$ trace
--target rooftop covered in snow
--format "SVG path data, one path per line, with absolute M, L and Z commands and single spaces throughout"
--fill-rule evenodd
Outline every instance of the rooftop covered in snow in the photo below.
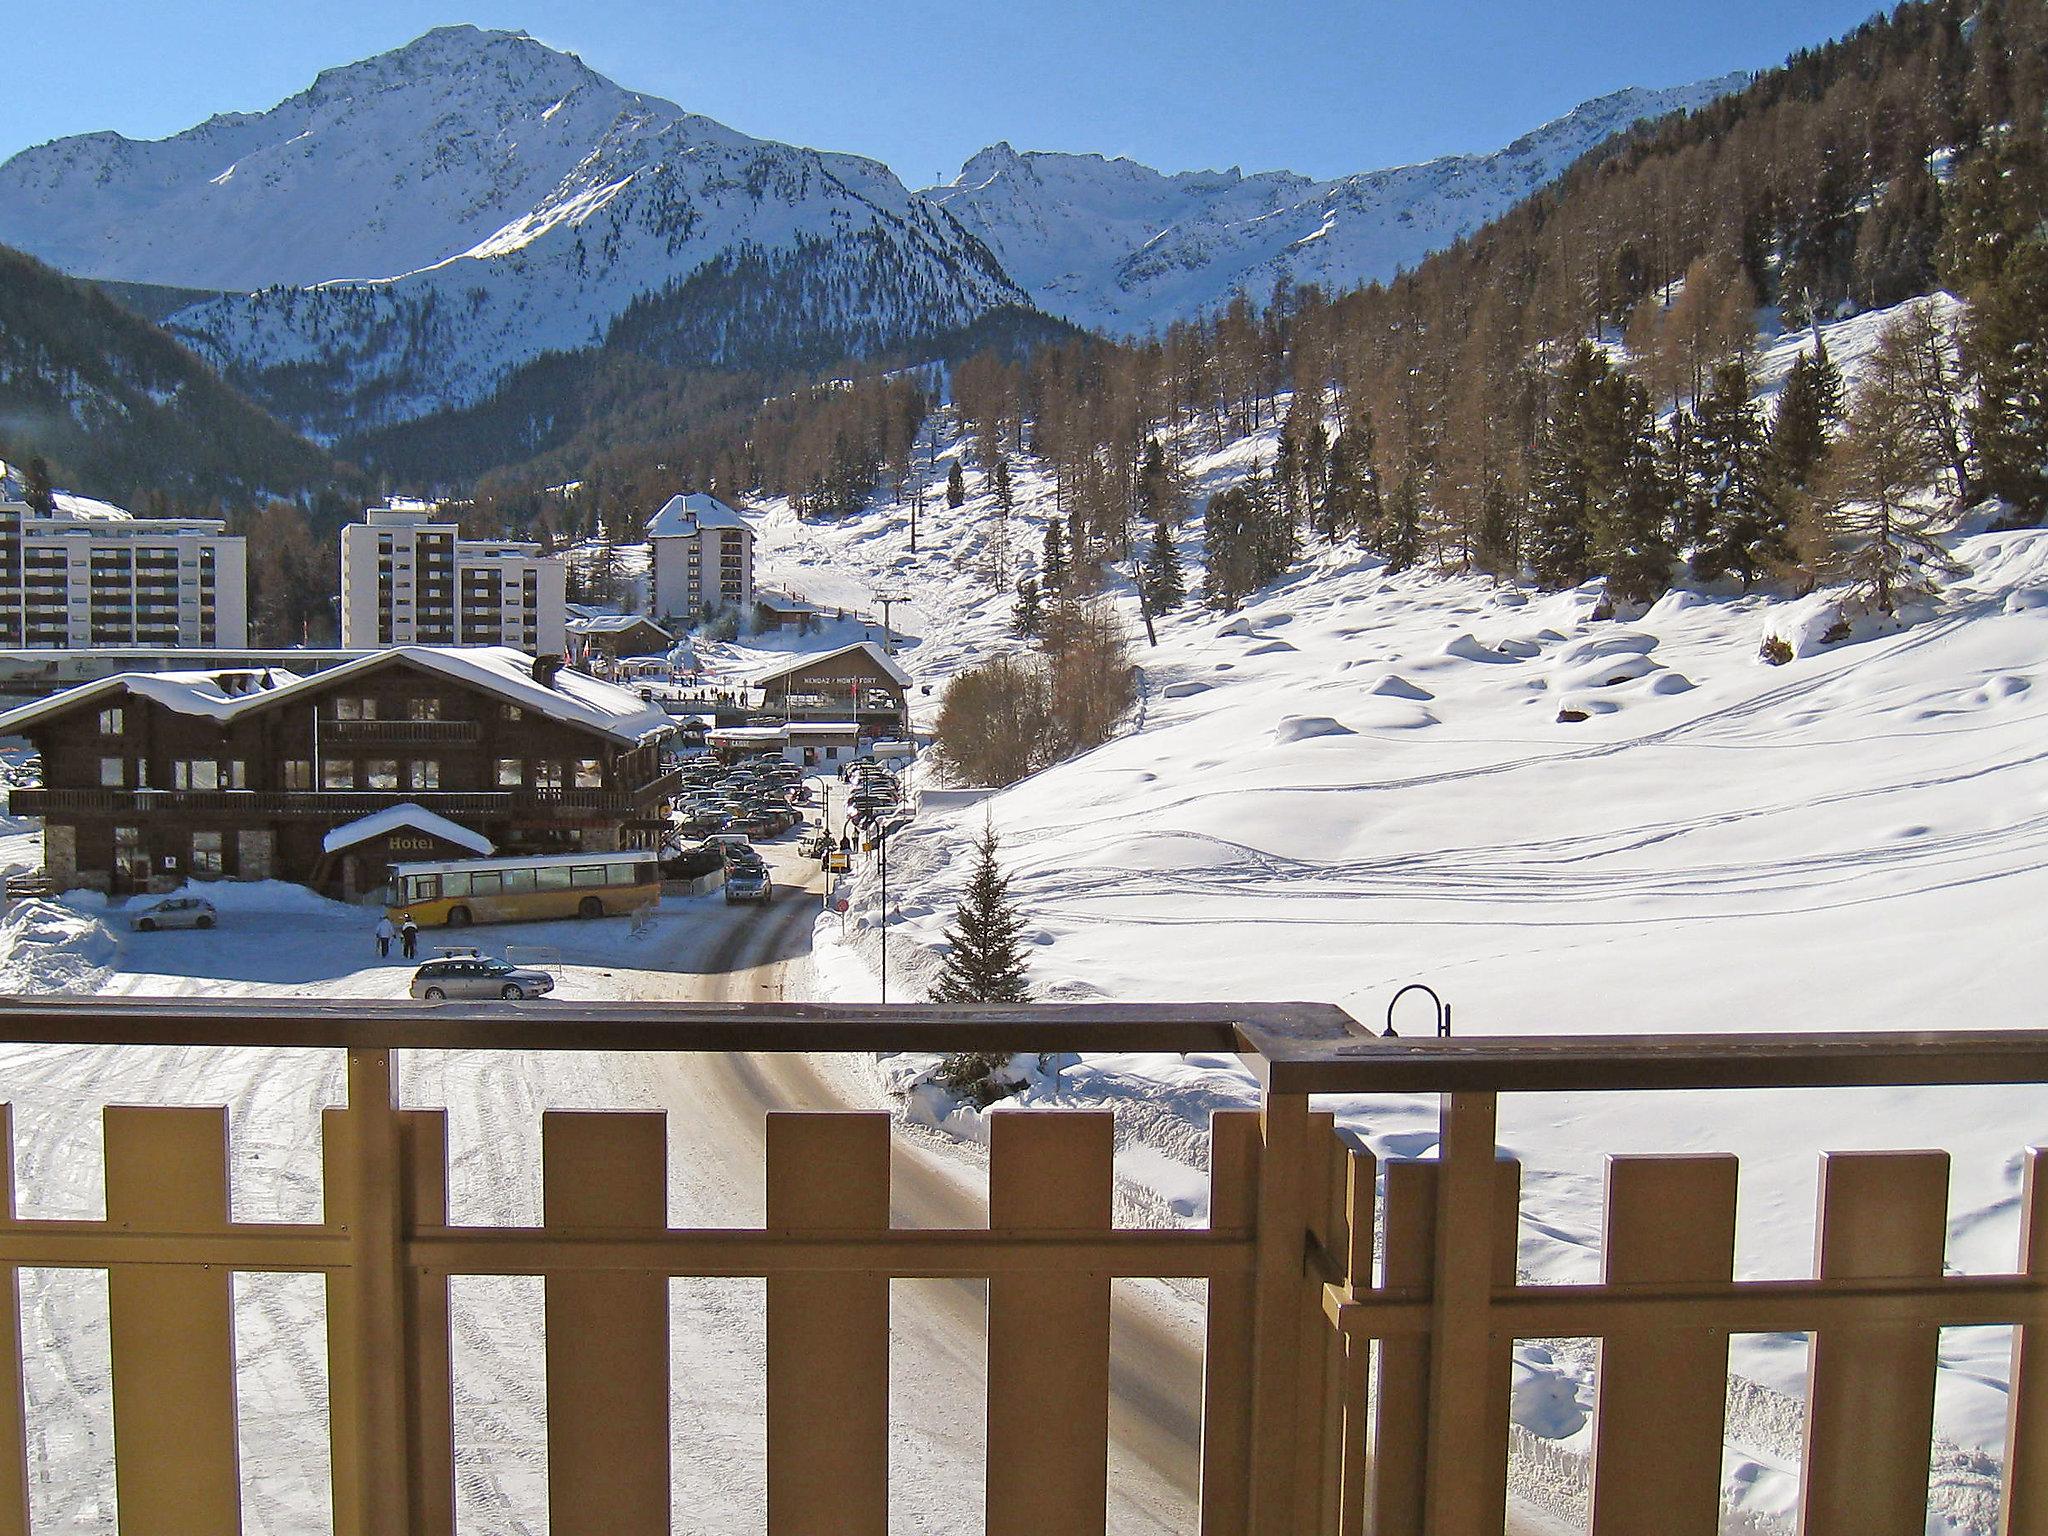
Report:
M 865 657 L 881 674 L 903 687 L 910 687 L 912 677 L 874 641 L 859 641 L 830 651 L 795 656 L 748 679 L 751 686 L 764 687 L 771 682 L 806 671 L 813 667 L 856 652 L 864 653 Z
M 385 808 L 341 825 L 326 833 L 321 842 L 324 852 L 333 853 L 401 829 L 414 830 L 485 856 L 492 854 L 495 845 L 483 835 L 409 802 Z
M 648 521 L 647 538 L 691 537 L 706 528 L 726 528 L 751 531 L 751 526 L 739 512 L 708 493 L 694 492 L 671 497 Z

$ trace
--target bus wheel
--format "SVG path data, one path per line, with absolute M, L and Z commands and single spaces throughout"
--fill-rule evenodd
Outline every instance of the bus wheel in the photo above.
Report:
M 602 917 L 604 913 L 604 908 L 601 900 L 594 896 L 587 896 L 579 902 L 578 912 L 579 916 L 586 919 Z
M 446 925 L 452 927 L 461 927 L 468 926 L 471 921 L 471 912 L 466 906 L 456 906 L 450 909 L 446 919 Z

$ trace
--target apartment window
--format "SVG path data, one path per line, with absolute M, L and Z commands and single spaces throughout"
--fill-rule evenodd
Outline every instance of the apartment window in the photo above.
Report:
M 496 782 L 499 787 L 519 788 L 524 782 L 523 761 L 516 758 L 499 758 L 496 763 Z
M 439 760 L 414 760 L 408 766 L 408 788 L 426 790 L 438 789 L 440 785 Z
M 98 714 L 98 726 L 100 734 L 109 736 L 124 734 L 124 713 L 121 707 L 116 706 L 103 709 Z
M 353 760 L 328 758 L 323 761 L 321 788 L 327 790 L 352 790 L 355 786 L 355 766 Z
M 247 788 L 246 760 L 233 760 L 223 765 L 226 778 L 226 787 L 242 791 Z
M 183 790 L 213 791 L 221 788 L 221 764 L 212 760 L 175 760 L 173 764 L 173 788 Z
M 194 875 L 219 876 L 224 873 L 224 834 L 218 831 L 195 831 L 192 835 L 191 870 Z
M 595 759 L 580 759 L 575 764 L 574 784 L 577 789 L 597 789 L 603 787 L 602 763 Z
M 100 760 L 100 783 L 102 787 L 120 788 L 125 786 L 125 759 L 118 757 L 105 757 Z
M 286 789 L 299 790 L 309 790 L 313 787 L 312 764 L 310 760 L 286 760 L 283 764 L 283 784 Z
M 357 720 L 372 721 L 377 718 L 376 702 L 375 698 L 337 698 L 335 702 L 335 718 L 339 720 Z
M 544 790 L 560 790 L 563 786 L 563 764 L 555 760 L 540 760 L 533 764 L 534 776 L 533 787 Z
M 366 762 L 367 787 L 371 789 L 397 789 L 399 785 L 397 760 L 372 759 Z
M 437 697 L 416 697 L 409 701 L 409 718 L 414 721 L 438 721 L 441 717 L 441 700 Z

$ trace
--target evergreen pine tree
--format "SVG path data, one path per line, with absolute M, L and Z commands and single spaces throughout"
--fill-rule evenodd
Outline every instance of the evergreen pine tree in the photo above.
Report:
M 25 503 L 38 515 L 47 517 L 53 514 L 55 509 L 54 491 L 47 463 L 41 456 L 30 457 L 24 468 Z
M 1480 513 L 1474 540 L 1474 559 L 1480 569 L 1496 576 L 1511 575 L 1519 565 L 1518 530 L 1514 512 L 1514 502 L 1507 487 L 1496 474 L 1489 477 L 1481 493 Z
M 1392 494 L 1388 497 L 1377 550 L 1385 559 L 1388 573 L 1397 573 L 1418 564 L 1422 555 L 1422 533 L 1420 517 L 1420 489 L 1416 472 L 1410 469 L 1403 472 L 1395 483 Z
M 949 507 L 956 510 L 963 505 L 966 494 L 964 479 L 959 460 L 955 458 L 950 465 L 947 478 L 946 500 Z
M 1067 584 L 1068 560 L 1063 525 L 1057 517 L 1047 521 L 1043 535 L 1040 571 L 1041 586 L 1045 594 L 1055 596 L 1063 592 Z
M 1789 514 L 1783 498 L 1774 493 L 1768 455 L 1768 436 L 1761 412 L 1751 398 L 1751 379 L 1746 361 L 1738 358 L 1722 364 L 1699 407 L 1692 470 L 1706 526 L 1693 558 L 1694 571 L 1706 581 L 1735 574 L 1747 591 L 1764 571 L 1795 559 L 1789 536 Z
M 1595 530 L 1595 560 L 1606 573 L 1609 596 L 1621 602 L 1646 605 L 1667 590 L 1676 551 L 1671 535 L 1674 496 L 1660 449 L 1646 391 L 1632 382 L 1629 396 L 1630 438 L 1618 488 L 1604 503 Z
M 1832 485 L 1835 495 L 1834 534 L 1849 546 L 1840 564 L 1857 596 L 1879 613 L 1893 614 L 1900 602 L 1933 594 L 1936 574 L 1959 569 L 1933 534 L 1929 519 L 1914 499 L 1925 496 L 1938 471 L 1941 455 L 1925 434 L 1914 429 L 1918 405 L 1910 368 L 1891 350 L 1879 346 L 1848 410 L 1843 436 L 1834 456 Z
M 1155 523 L 1152 540 L 1147 550 L 1140 576 L 1141 589 L 1148 611 L 1154 615 L 1173 611 L 1184 602 L 1186 595 L 1185 584 L 1171 528 L 1165 521 Z
M 2048 521 L 2048 240 L 2035 238 L 2018 245 L 1999 270 L 1997 277 L 1978 288 L 1963 338 L 1963 364 L 1975 391 L 1968 421 L 1980 465 L 1981 487 L 2009 503 L 2013 521 L 2034 526 Z
M 1376 450 L 1374 429 L 1370 412 L 1361 408 L 1355 412 L 1353 424 L 1341 430 L 1324 455 L 1323 492 L 1316 519 L 1318 531 L 1332 541 L 1349 535 L 1369 544 L 1376 536 L 1384 512 L 1374 456 Z
M 1036 638 L 1042 633 L 1044 626 L 1044 609 L 1037 581 L 1027 574 L 1018 581 L 1016 590 L 1017 596 L 1012 612 L 1012 630 L 1021 638 Z
M 977 845 L 977 861 L 953 924 L 944 935 L 951 947 L 929 996 L 932 1002 L 958 1004 L 1021 1003 L 1031 1001 L 1026 979 L 1026 961 L 1020 938 L 1022 921 L 1009 896 L 1009 881 L 997 862 L 998 842 L 991 823 L 986 823 Z
M 1788 374 L 1771 427 L 1770 444 L 1773 474 L 1780 485 L 1800 492 L 1811 489 L 1828 453 L 1828 431 L 1839 421 L 1842 402 L 1841 376 L 1818 341 L 1815 350 L 1801 355 Z

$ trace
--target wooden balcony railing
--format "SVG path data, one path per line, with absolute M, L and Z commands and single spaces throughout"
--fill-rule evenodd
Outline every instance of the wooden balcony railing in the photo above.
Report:
M 1591 1524 L 1594 1535 L 1715 1536 L 1730 1332 L 1812 1331 L 1800 1522 L 1806 1536 L 1921 1536 L 1926 1520 L 1938 1329 L 1998 1323 L 2015 1326 L 2003 1503 L 2004 1536 L 2041 1536 L 2048 1517 L 2048 1153 L 2028 1153 L 2018 1264 L 2000 1276 L 1944 1273 L 1946 1158 L 1926 1152 L 1828 1154 L 1823 1165 L 1818 1277 L 1733 1281 L 1735 1166 L 1729 1157 L 1616 1157 L 1610 1163 L 1603 1281 L 1574 1287 L 1516 1283 L 1517 1164 L 1498 1158 L 1493 1123 L 1501 1092 L 2048 1082 L 2048 1032 L 1381 1041 L 1322 1006 L 1040 1006 L 1006 1009 L 576 1004 L 567 1030 L 562 1006 L 91 1000 L 0 1004 L 0 1039 L 26 1042 L 253 1045 L 346 1049 L 348 1101 L 324 1122 L 326 1220 L 316 1225 L 232 1221 L 223 1109 L 108 1107 L 105 1221 L 20 1219 L 13 1211 L 11 1151 L 0 1162 L 0 1536 L 28 1529 L 18 1269 L 32 1266 L 107 1270 L 119 1515 L 126 1530 L 232 1532 L 240 1520 L 232 1273 L 284 1271 L 326 1276 L 334 1526 L 339 1533 L 447 1533 L 454 1527 L 449 1277 L 538 1274 L 546 1287 L 548 1518 L 554 1532 L 670 1530 L 668 1277 L 766 1276 L 767 1531 L 878 1534 L 887 1529 L 890 1279 L 987 1278 L 987 1530 L 1043 1536 L 1101 1533 L 1106 1517 L 1110 1281 L 1118 1277 L 1198 1277 L 1208 1282 L 1200 1531 L 1265 1536 L 1500 1536 L 1507 1501 L 1509 1351 L 1518 1336 L 1600 1339 Z M 646 1113 L 546 1113 L 539 1229 L 450 1225 L 443 1112 L 396 1108 L 394 1052 L 414 1048 L 667 1051 L 1086 1050 L 1240 1053 L 1261 1076 L 1262 1108 L 1215 1116 L 1207 1229 L 1117 1229 L 1111 1219 L 1111 1122 L 1103 1112 L 1025 1111 L 994 1118 L 986 1230 L 892 1228 L 887 1116 L 795 1113 L 770 1116 L 764 1228 L 668 1228 L 662 1119 Z M 1380 1166 L 1309 1103 L 1312 1092 L 1442 1092 L 1440 1156 Z
M 681 769 L 674 769 L 634 789 L 533 789 L 469 791 L 393 789 L 385 790 L 185 790 L 70 788 L 21 788 L 12 791 L 7 802 L 12 815 L 191 813 L 219 816 L 353 817 L 402 803 L 413 803 L 441 814 L 459 817 L 544 813 L 630 813 L 673 794 L 681 783 Z
M 322 723 L 335 744 L 409 746 L 472 746 L 481 740 L 481 726 L 476 720 L 329 720 Z

